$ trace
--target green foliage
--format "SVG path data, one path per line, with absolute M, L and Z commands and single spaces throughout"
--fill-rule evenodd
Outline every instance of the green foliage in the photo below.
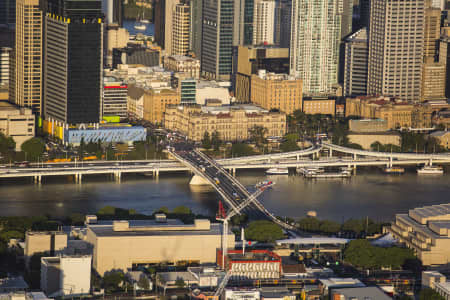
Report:
M 346 221 L 342 226 L 338 223 L 333 221 L 324 220 L 320 220 L 314 217 L 308 217 L 303 218 L 298 221 L 298 228 L 303 231 L 316 233 L 331 234 L 335 234 L 341 231 L 353 232 L 354 234 L 358 235 L 366 231 L 366 221 L 367 223 L 367 234 L 370 235 L 381 232 L 382 228 L 382 223 L 377 223 L 370 219 L 366 220 L 366 219 L 361 220 L 351 219 Z
M 249 129 L 250 140 L 252 140 L 258 147 L 264 144 L 266 144 L 266 140 L 265 137 L 268 131 L 267 128 L 260 126 L 255 126 Z
M 215 131 L 214 131 L 211 136 L 211 143 L 214 150 L 214 151 L 218 151 L 220 147 L 221 143 L 219 132 Z
M 175 282 L 175 285 L 179 288 L 183 288 L 185 287 L 185 283 L 183 279 L 184 278 L 178 277 Z
M 237 157 L 254 155 L 254 151 L 253 150 L 248 144 L 242 143 L 233 143 L 232 147 L 231 148 L 231 156 L 233 157 Z
M 399 297 L 398 296 L 397 300 L 413 300 L 413 298 L 410 298 L 412 297 L 405 295 L 403 295 Z
M 141 288 L 145 290 L 149 290 L 150 286 L 149 280 L 148 280 L 147 276 L 146 276 L 142 274 L 139 279 L 137 283 L 137 285 Z
M 360 145 L 356 143 L 347 143 L 346 147 L 359 150 L 363 150 L 363 147 Z
M 284 142 L 283 141 L 280 145 L 280 148 L 282 152 L 286 152 L 299 150 L 299 148 L 296 142 L 292 140 L 288 140 Z
M 437 292 L 430 288 L 425 288 L 421 290 L 419 294 L 419 300 L 444 300 L 446 299 L 437 293 Z
M 172 211 L 173 214 L 190 214 L 192 213 L 190 209 L 191 208 L 189 208 L 185 206 L 177 206 L 179 207 L 175 207 Z
M 353 232 L 357 234 L 359 234 L 364 231 L 364 226 L 362 221 L 360 220 L 352 219 L 348 219 L 342 226 L 342 230 L 345 231 Z
M 383 152 L 400 152 L 402 151 L 401 147 L 391 144 L 381 144 L 381 143 L 377 141 L 373 143 L 370 145 L 372 151 Z
M 211 143 L 211 139 L 209 133 L 206 131 L 205 131 L 203 136 L 202 143 L 202 147 L 207 150 L 211 149 L 212 144 Z
M 70 221 L 72 225 L 74 225 L 79 226 L 84 224 L 84 219 L 85 221 L 84 215 L 83 215 L 79 213 L 72 213 L 70 216 Z
M 248 221 L 248 216 L 245 214 L 238 214 L 240 215 L 236 215 L 231 218 L 231 224 L 234 226 L 242 225 Z
M 285 137 L 286 140 L 288 141 L 297 142 L 300 138 L 298 133 L 289 133 L 291 134 L 287 134 Z
M 427 135 L 422 133 L 404 132 L 402 135 L 402 143 L 401 148 L 402 152 L 407 152 L 430 153 L 435 153 L 444 152 L 445 150 L 440 144 L 436 138 L 427 136 Z
M 96 213 L 99 215 L 115 215 L 116 211 L 116 208 L 112 206 L 106 206 L 102 208 Z
M 334 129 L 333 130 L 332 143 L 339 145 L 345 146 L 349 144 L 349 141 L 347 136 L 348 134 L 348 128 L 346 124 L 337 123 Z
M 372 269 L 384 267 L 389 267 L 395 269 L 400 269 L 409 260 L 416 259 L 411 249 L 395 247 L 386 248 L 376 247 L 370 244 L 369 240 L 363 239 L 351 241 L 347 246 L 344 252 L 345 261 L 357 267 Z
M 6 137 L 4 134 L 0 132 L 0 153 L 5 154 L 7 153 L 15 150 L 16 144 L 13 138 L 11 137 Z
M 255 240 L 261 242 L 273 242 L 284 237 L 282 230 L 278 225 L 272 222 L 264 220 L 254 221 L 250 222 L 249 226 L 245 230 L 245 235 L 246 239 L 251 240 Z
M 114 271 L 116 272 L 111 272 L 104 275 L 103 279 L 104 287 L 107 292 L 112 292 L 118 290 L 120 285 L 124 282 L 124 275 L 122 272 Z
M 160 208 L 156 211 L 154 212 L 157 213 L 163 213 L 167 215 L 168 213 L 169 215 L 169 209 L 166 207 L 164 206 Z
M 317 232 L 320 230 L 320 226 L 321 222 L 320 220 L 314 217 L 306 217 L 299 220 L 298 225 L 298 227 L 302 230 L 310 232 Z
M 31 138 L 23 143 L 21 146 L 22 151 L 26 153 L 27 160 L 34 161 L 36 161 L 42 154 L 45 150 L 45 143 L 39 138 Z

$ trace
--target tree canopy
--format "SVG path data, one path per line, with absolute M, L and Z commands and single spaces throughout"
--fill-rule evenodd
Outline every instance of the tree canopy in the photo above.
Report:
M 42 154 L 45 150 L 45 143 L 39 138 L 31 138 L 23 143 L 21 146 L 22 151 L 26 153 L 27 159 L 28 160 L 34 161 L 38 159 Z
M 202 143 L 202 147 L 207 150 L 211 149 L 212 145 L 210 136 L 208 132 L 209 131 L 205 131 L 203 136 Z
M 437 293 L 437 292 L 430 288 L 424 288 L 420 291 L 419 296 L 419 300 L 444 300 L 446 299 Z
M 4 154 L 15 150 L 16 144 L 13 138 L 11 137 L 7 137 L 2 133 L 0 131 L 0 153 Z
M 282 229 L 276 224 L 272 222 L 265 220 L 254 221 L 250 222 L 249 226 L 245 230 L 245 235 L 246 239 L 259 241 L 260 242 L 273 242 L 284 237 Z
M 253 149 L 247 144 L 243 143 L 233 143 L 232 147 L 231 148 L 231 156 L 235 157 L 248 156 L 253 155 L 254 153 Z

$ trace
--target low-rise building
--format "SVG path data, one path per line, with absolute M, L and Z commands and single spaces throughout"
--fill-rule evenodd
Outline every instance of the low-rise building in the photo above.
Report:
M 286 288 L 282 287 L 261 287 L 260 292 L 261 300 L 296 300 L 296 295 L 294 294 Z
M 230 280 L 235 280 L 272 279 L 279 279 L 282 272 L 282 261 L 280 256 L 268 250 L 250 250 L 243 253 L 242 250 L 229 250 L 224 259 L 223 257 L 222 250 L 218 250 L 217 255 L 217 264 L 231 274 Z
M 381 119 L 370 119 L 354 120 L 350 119 L 349 122 L 349 130 L 352 132 L 363 133 L 363 132 L 367 133 L 372 132 L 384 132 L 389 130 L 388 125 L 386 121 Z
M 231 103 L 231 98 L 229 90 L 230 86 L 230 82 L 221 82 L 201 80 L 197 82 L 196 89 L 196 103 L 200 105 L 205 105 L 206 101 L 210 99 L 218 99 L 222 101 L 222 105 L 227 105 Z
M 391 144 L 391 145 L 400 146 L 401 144 L 401 137 L 400 133 L 396 132 L 375 132 L 371 133 L 367 132 L 359 133 L 353 132 L 349 132 L 347 136 L 350 142 L 361 145 L 363 149 L 370 150 L 373 143 L 378 142 L 384 145 Z
M 442 274 L 436 271 L 423 271 L 422 274 L 422 285 L 423 287 L 427 287 L 433 289 L 435 288 L 435 284 L 438 283 L 445 283 L 446 281 L 446 277 Z
M 193 224 L 185 224 L 178 220 L 166 219 L 161 217 L 156 220 L 105 221 L 100 221 L 96 224 L 87 225 L 86 241 L 93 245 L 93 268 L 101 275 L 111 270 L 127 270 L 134 265 L 166 262 L 175 264 L 188 262 L 207 263 L 212 263 L 216 261 L 216 249 L 221 247 L 223 225 L 216 223 L 212 223 L 208 220 L 195 220 Z M 234 248 L 235 238 L 231 230 L 228 234 L 228 244 L 230 248 Z
M 432 119 L 432 123 L 436 125 L 441 125 L 445 127 L 443 128 L 449 129 L 450 127 L 450 110 L 442 110 L 433 115 Z
M 128 117 L 132 119 L 136 119 L 140 120 L 143 119 L 144 115 L 144 90 L 141 88 L 137 87 L 134 85 L 129 85 L 128 88 L 127 103 L 127 107 Z
M 190 139 L 196 141 L 201 141 L 205 132 L 211 133 L 218 132 L 220 139 L 227 141 L 241 141 L 248 140 L 250 136 L 249 130 L 259 125 L 267 129 L 266 136 L 283 136 L 286 132 L 286 114 L 278 112 L 271 112 L 255 106 L 249 105 L 221 106 L 204 106 L 197 105 L 193 106 L 169 106 L 166 111 L 164 121 L 164 126 L 168 129 L 180 132 L 185 135 Z
M 8 276 L 8 277 L 0 279 L 0 293 L 7 293 L 23 291 L 28 290 L 29 287 L 22 276 L 15 276 L 17 277 Z
M 42 292 L 16 292 L 14 293 L 1 293 L 0 296 L 0 300 L 53 300 L 53 298 L 47 298 L 47 296 Z
M 148 121 L 157 124 L 163 122 L 163 117 L 169 104 L 172 105 L 180 104 L 181 100 L 181 94 L 174 89 L 170 88 L 166 88 L 164 89 L 146 89 L 144 93 L 144 107 L 143 118 Z
M 331 299 L 336 300 L 366 300 L 370 299 L 383 300 L 391 300 L 392 298 L 385 294 L 380 288 L 376 287 L 354 287 L 352 288 L 345 288 L 333 289 L 330 294 L 331 294 Z
M 329 278 L 325 279 L 320 279 L 320 288 L 323 295 L 329 295 L 332 289 L 352 288 L 356 288 L 365 287 L 365 286 L 360 280 L 353 278 Z
M 302 110 L 302 79 L 286 74 L 267 73 L 266 70 L 259 70 L 257 75 L 253 74 L 251 77 L 251 102 L 269 110 L 273 109 L 277 109 L 287 114 L 291 114 L 296 110 Z
M 440 283 L 440 282 L 435 284 L 435 291 L 442 297 L 446 300 L 450 300 L 450 281 L 445 281 L 447 282 Z
M 415 253 L 425 266 L 447 264 L 450 260 L 450 251 L 447 250 L 450 248 L 450 204 L 427 206 L 410 210 L 407 214 L 397 214 L 394 221 L 391 226 L 386 228 L 393 236 L 408 247 L 413 249 Z
M 25 245 L 24 254 L 28 265 L 29 259 L 35 254 L 43 253 L 47 253 L 52 256 L 55 255 L 62 254 L 67 247 L 67 242 L 68 238 L 66 233 L 58 231 L 46 232 L 42 232 L 28 231 L 25 235 Z
M 160 63 L 160 55 L 159 51 L 143 47 L 140 45 L 135 45 L 122 48 L 114 48 L 112 52 L 112 63 L 114 70 L 121 64 L 140 64 L 149 67 L 158 66 Z
M 226 288 L 224 292 L 224 300 L 260 300 L 260 291 L 256 289 L 244 288 Z
M 32 110 L 28 108 L 20 108 L 13 105 L 8 102 L 4 101 L 0 101 L 0 132 L 9 137 L 13 138 L 16 144 L 16 151 L 21 151 L 21 145 L 27 140 L 35 136 L 35 117 L 32 113 Z
M 173 55 L 164 57 L 164 68 L 171 71 L 178 72 L 182 72 L 187 74 L 190 78 L 199 79 L 200 77 L 200 60 L 191 57 L 179 55 Z
M 41 288 L 49 297 L 53 297 L 78 296 L 90 294 L 91 272 L 91 263 L 92 257 L 88 255 L 89 256 L 71 256 L 49 257 L 41 257 L 41 278 L 40 282 Z
M 128 117 L 127 110 L 127 104 L 128 86 L 121 81 L 113 77 L 104 77 L 103 97 L 102 102 L 102 116 L 117 116 L 121 118 L 119 119 L 124 119 Z
M 145 128 L 141 126 L 134 126 L 118 123 L 111 126 L 107 124 L 100 127 L 74 128 L 68 128 L 64 129 L 64 133 L 63 142 L 67 145 L 71 145 L 78 146 L 82 140 L 86 143 L 92 142 L 97 143 L 97 142 L 108 143 L 127 143 L 131 144 L 134 142 L 146 140 L 147 132 Z
M 303 99 L 303 103 L 302 108 L 304 113 L 307 114 L 323 114 L 335 116 L 335 111 L 336 110 L 335 105 L 336 100 L 334 98 L 324 97 L 304 97 Z
M 439 142 L 440 146 L 441 146 L 446 149 L 449 149 L 450 147 L 450 131 L 437 131 L 430 134 L 430 137 L 432 137 L 436 138 Z

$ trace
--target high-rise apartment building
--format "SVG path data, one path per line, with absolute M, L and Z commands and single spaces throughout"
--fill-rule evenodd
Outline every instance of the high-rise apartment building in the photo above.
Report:
M 424 43 L 424 57 L 435 57 L 437 53 L 437 47 L 438 41 L 440 37 L 441 10 L 437 8 L 430 7 L 425 9 L 425 20 Z
M 10 71 L 11 67 L 10 64 L 11 56 L 13 49 L 8 47 L 1 47 L 0 50 L 0 87 L 9 85 L 10 79 Z
M 47 0 L 46 7 L 47 13 L 45 17 L 45 61 L 44 78 L 45 118 L 55 120 L 65 124 L 98 123 L 101 115 L 101 105 L 103 81 L 102 77 L 103 67 L 103 18 L 101 0 L 72 1 L 68 0 Z
M 288 0 L 280 0 L 280 5 L 279 24 L 280 28 L 279 35 L 279 39 L 278 37 L 280 47 L 285 48 L 290 48 L 291 30 L 291 16 L 292 2 Z
M 102 0 L 102 9 L 107 24 L 116 24 L 120 27 L 124 26 L 123 25 L 123 15 L 124 13 L 123 0 Z
M 411 0 L 407 1 L 399 0 L 372 0 L 370 11 L 369 46 L 368 94 L 378 94 L 399 97 L 405 100 L 419 101 L 421 97 L 421 78 L 424 47 L 424 36 L 425 22 L 424 17 L 425 11 L 424 4 L 424 0 Z
M 229 80 L 232 72 L 232 53 L 234 25 L 234 0 L 218 0 L 216 1 L 203 1 L 203 13 L 202 44 L 201 69 L 202 75 L 210 79 L 225 80 Z
M 300 76 L 303 80 L 303 89 L 305 94 L 332 94 L 333 88 L 338 82 L 338 73 L 339 51 L 341 40 L 341 32 L 342 16 L 344 12 L 344 0 L 335 0 L 331 1 L 319 0 L 315 1 L 303 0 L 293 0 L 291 27 L 292 36 L 290 46 L 290 74 Z
M 343 90 L 344 96 L 357 95 L 365 95 L 367 92 L 367 82 L 368 60 L 368 42 L 367 29 L 364 27 L 345 39 L 345 56 L 344 79 Z
M 173 19 L 172 44 L 171 55 L 186 55 L 190 48 L 190 6 L 186 4 L 178 4 L 174 6 Z
M 16 19 L 16 14 L 15 16 L 16 8 L 16 0 L 3 0 L 1 1 L 0 2 L 0 24 L 14 24 Z
M 202 24 L 202 0 L 192 0 L 189 2 L 190 6 L 190 50 L 192 50 L 196 57 L 196 58 L 201 59 Z
M 252 45 L 268 44 L 268 45 L 276 43 L 276 33 L 278 16 L 277 15 L 280 11 L 279 12 L 278 2 L 275 0 L 256 0 L 254 3 L 254 11 L 253 16 L 254 20 L 253 25 L 253 38 Z
M 16 5 L 16 26 L 15 49 L 13 64 L 14 74 L 11 79 L 10 90 L 10 100 L 19 106 L 23 106 L 32 108 L 34 112 L 41 114 L 42 110 L 42 12 L 39 5 L 39 0 L 17 0 Z
M 176 5 L 180 4 L 180 0 L 155 0 L 155 24 L 154 28 L 155 34 L 155 42 L 164 49 L 167 54 L 172 55 L 172 45 L 173 23 L 174 19 L 173 14 L 175 13 L 175 9 Z

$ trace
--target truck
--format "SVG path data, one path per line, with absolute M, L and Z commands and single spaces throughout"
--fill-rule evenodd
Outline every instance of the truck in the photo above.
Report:
M 220 183 L 220 180 L 216 177 L 215 176 L 214 180 L 217 185 L 221 184 Z

